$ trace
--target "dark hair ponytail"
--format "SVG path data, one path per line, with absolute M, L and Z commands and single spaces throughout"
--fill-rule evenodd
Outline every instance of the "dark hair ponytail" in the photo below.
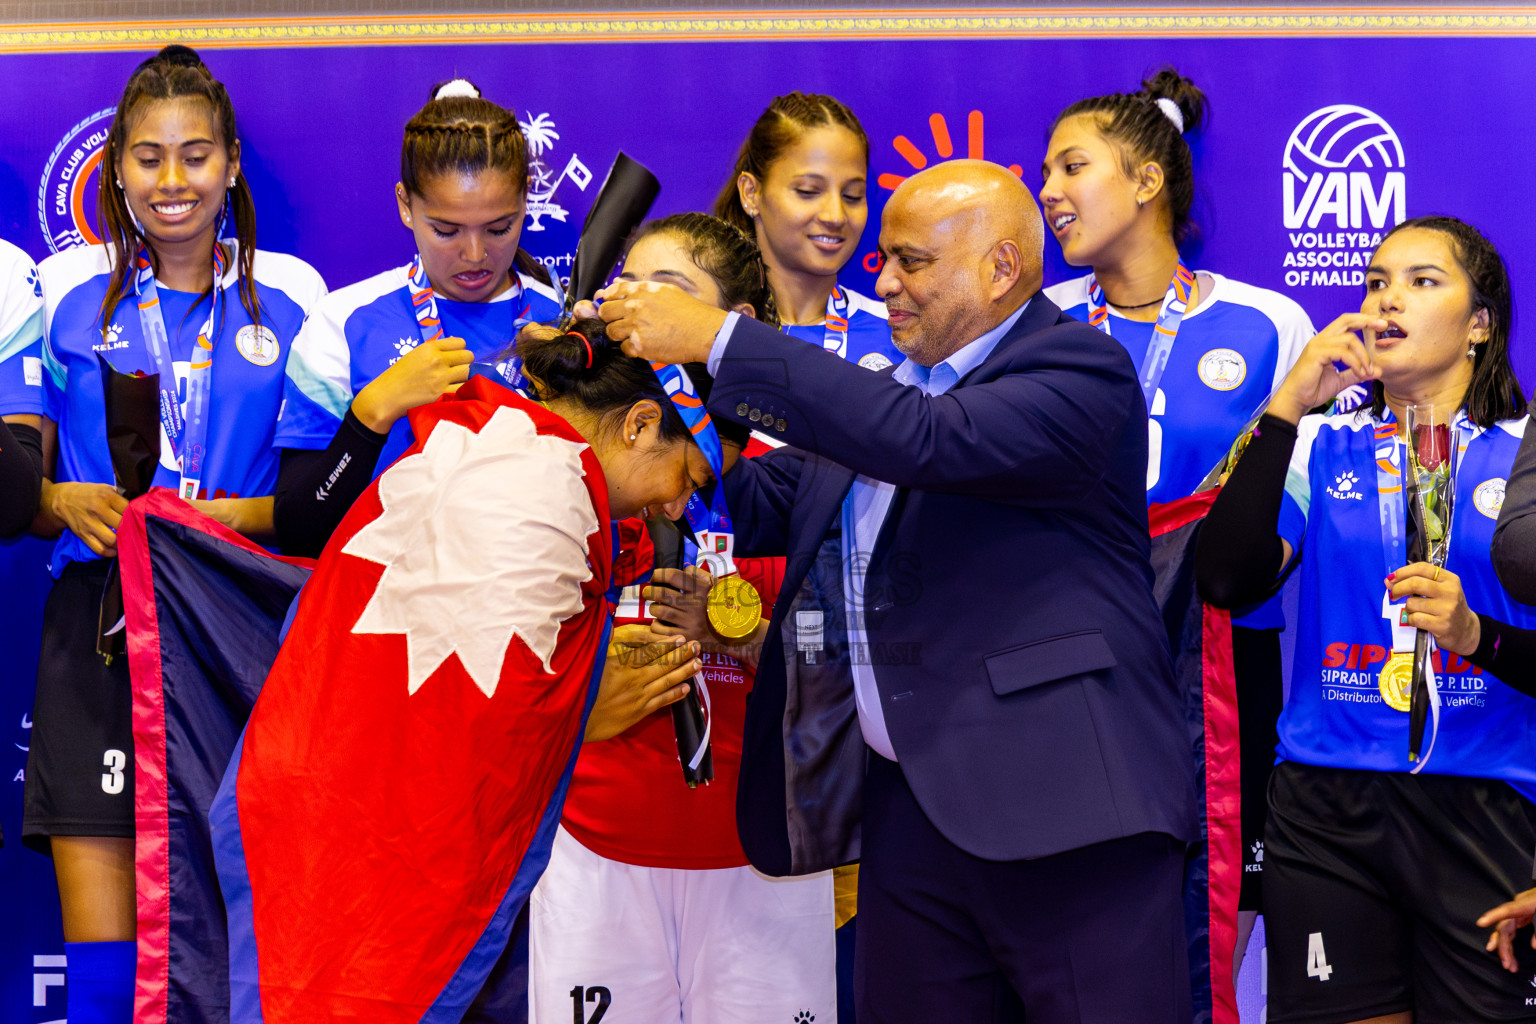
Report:
M 116 186 L 118 165 L 125 153 L 128 131 L 145 103 L 184 98 L 204 99 L 209 105 L 213 127 L 228 157 L 239 146 L 234 108 L 224 85 L 217 81 L 195 51 L 186 46 L 172 44 L 136 66 L 121 94 L 104 148 L 98 191 L 99 212 L 103 235 L 112 248 L 111 277 L 99 313 L 104 332 L 116 306 L 130 286 L 135 256 L 148 243 L 138 226 L 121 189 Z M 260 306 L 254 278 L 256 227 L 253 198 L 242 170 L 226 194 L 238 244 L 238 287 L 241 301 L 254 323 L 260 325 Z M 149 245 L 151 261 L 159 263 L 153 247 Z M 215 281 L 205 295 L 214 290 Z
M 1062 111 L 1050 126 L 1052 133 L 1065 119 L 1080 115 L 1092 115 L 1101 134 L 1119 148 L 1125 175 L 1135 181 L 1139 165 L 1150 160 L 1162 168 L 1175 242 L 1183 244 L 1194 231 L 1190 216 L 1194 193 L 1192 154 L 1184 137 L 1204 127 L 1209 106 L 1201 89 L 1167 65 L 1143 83 L 1139 92 L 1110 94 L 1079 100 Z M 1180 125 L 1158 101 L 1167 100 L 1178 110 Z
M 659 427 L 659 439 L 668 442 L 692 440 L 691 434 L 648 361 L 624 354 L 620 345 L 608 339 L 601 319 L 575 320 L 562 334 L 554 322 L 543 325 L 548 331 L 523 330 L 513 348 L 521 359 L 523 372 L 530 378 L 538 401 L 569 399 L 601 420 L 622 415 L 638 401 L 649 399 L 658 403 L 662 411 Z M 713 381 L 704 364 L 696 363 L 684 366 L 700 397 L 707 401 Z
M 529 161 L 526 139 L 514 113 L 482 97 L 474 84 L 460 79 L 450 83 L 438 83 L 432 87 L 430 100 L 406 123 L 402 145 L 400 180 L 409 195 L 422 196 L 423 181 L 449 174 L 477 174 L 489 170 L 505 174 L 516 184 L 519 194 L 526 195 Z M 520 247 L 514 258 L 515 269 L 548 285 L 551 281 L 547 268 Z M 438 95 L 446 86 L 460 82 L 475 95 Z
M 1449 241 L 1455 257 L 1472 284 L 1474 310 L 1487 310 L 1489 325 L 1489 339 L 1474 348 L 1473 375 L 1463 402 L 1469 419 L 1479 427 L 1488 428 L 1503 420 L 1520 417 L 1526 410 L 1526 397 L 1511 365 L 1509 352 L 1513 313 L 1512 291 L 1506 266 L 1496 247 L 1474 226 L 1449 216 L 1424 216 L 1399 223 L 1384 237 L 1383 241 L 1404 230 L 1421 229 L 1439 232 Z M 1379 380 L 1372 385 L 1372 411 L 1379 417 L 1385 407 L 1384 388 Z
M 730 177 L 723 185 L 714 204 L 713 213 L 751 237 L 755 237 L 755 226 L 741 204 L 737 181 L 743 173 L 750 173 L 761 182 L 765 181 L 770 166 L 807 131 L 819 127 L 837 125 L 852 131 L 862 145 L 867 167 L 869 148 L 868 138 L 859 120 L 847 106 L 832 96 L 795 91 L 775 98 L 757 120 L 742 145 Z

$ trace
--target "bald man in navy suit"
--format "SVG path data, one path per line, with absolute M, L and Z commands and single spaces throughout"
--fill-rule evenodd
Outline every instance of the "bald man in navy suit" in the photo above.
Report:
M 787 446 L 736 465 L 724 480 L 740 553 L 788 557 L 749 707 L 738 809 L 741 840 L 754 865 L 772 875 L 798 874 L 861 861 L 856 991 L 861 1022 L 1004 1021 L 1187 1024 L 1191 1013 L 1180 889 L 1185 846 L 1196 834 L 1190 745 L 1153 589 L 1145 499 L 1146 413 L 1133 365 L 1118 342 L 1067 317 L 1041 293 L 1043 232 L 1038 208 L 1018 179 L 993 163 L 953 160 L 908 178 L 891 197 L 881 222 L 879 295 L 887 302 L 894 343 L 910 358 L 890 371 L 871 372 L 744 317 L 723 314 L 667 286 L 621 283 L 606 291 L 601 313 L 628 353 L 661 362 L 708 361 L 715 374 L 709 412 L 770 432 Z

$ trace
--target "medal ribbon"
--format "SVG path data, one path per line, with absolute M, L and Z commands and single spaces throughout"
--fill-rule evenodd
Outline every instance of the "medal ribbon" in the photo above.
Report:
M 446 336 L 438 314 L 434 290 L 424 268 L 419 252 L 413 259 L 407 271 L 414 313 L 417 321 L 420 338 L 423 343 L 439 339 Z M 511 309 L 520 311 L 514 317 L 508 344 L 514 340 L 522 327 L 531 322 L 531 303 L 525 300 L 525 288 L 515 268 L 509 271 L 511 292 L 506 301 Z M 514 357 L 494 367 L 494 376 L 520 392 L 527 392 L 527 380 L 521 372 L 521 359 Z
M 849 302 L 846 292 L 835 284 L 828 299 L 824 325 L 823 348 L 847 359 L 849 323 L 847 315 Z
M 1194 276 L 1181 261 L 1177 265 L 1162 302 L 1139 374 L 1139 379 L 1147 406 L 1150 410 L 1195 284 Z M 1107 334 L 1111 334 L 1109 307 L 1102 288 L 1091 273 L 1088 280 L 1089 324 Z
M 228 263 L 222 246 L 218 243 L 219 229 L 213 249 L 213 281 L 208 318 L 199 329 L 189 361 L 185 416 L 182 409 L 171 347 L 160 304 L 151 256 L 147 247 L 141 248 L 136 258 L 134 285 L 143 337 L 160 382 L 160 421 L 180 465 L 179 495 L 187 501 L 196 498 L 200 490 L 207 451 L 207 439 L 211 393 L 211 366 L 214 342 L 222 328 L 223 280 Z

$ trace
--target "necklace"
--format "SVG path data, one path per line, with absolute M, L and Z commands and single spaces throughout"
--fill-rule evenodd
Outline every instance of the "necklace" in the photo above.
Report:
M 1153 300 L 1139 304 L 1133 305 L 1129 305 L 1118 303 L 1112 300 L 1108 300 L 1106 295 L 1105 300 L 1107 304 L 1121 310 L 1132 310 L 1146 308 L 1160 303 L 1164 301 L 1164 297 L 1159 297 Z

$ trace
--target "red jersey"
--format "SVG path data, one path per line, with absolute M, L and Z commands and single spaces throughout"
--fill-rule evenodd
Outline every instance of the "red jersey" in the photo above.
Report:
M 748 862 L 737 835 L 735 819 L 736 790 L 741 764 L 746 698 L 753 682 L 753 669 L 727 656 L 705 654 L 703 673 L 710 700 L 714 780 L 691 790 L 683 780 L 670 708 L 662 710 L 609 740 L 582 745 L 563 811 L 562 825 L 587 848 L 611 860 L 643 866 L 680 869 L 709 869 L 745 866 Z M 783 559 L 737 558 L 738 572 L 758 589 L 765 612 L 771 609 L 783 580 Z M 624 589 L 614 626 L 652 621 L 648 604 L 640 598 L 638 585 Z M 620 546 L 627 553 L 635 547 L 631 523 L 625 522 Z M 643 541 L 639 546 L 642 554 L 650 549 Z M 616 578 L 634 577 L 620 570 Z

